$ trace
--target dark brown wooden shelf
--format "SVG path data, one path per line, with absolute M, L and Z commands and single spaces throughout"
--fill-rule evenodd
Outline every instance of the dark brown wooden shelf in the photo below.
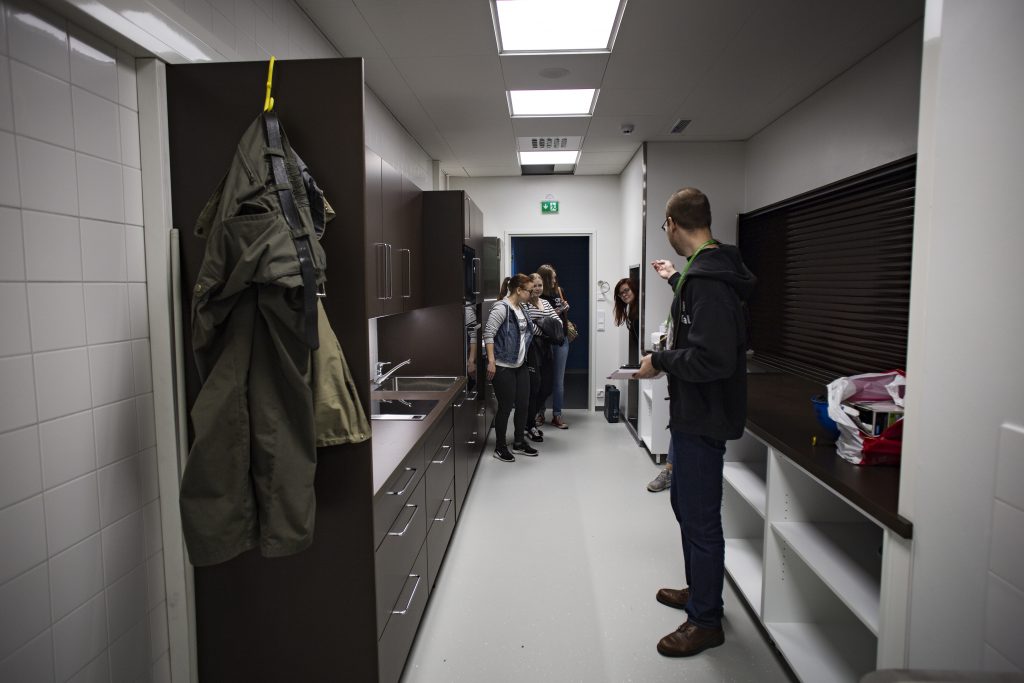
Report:
M 876 521 L 904 538 L 912 538 L 912 523 L 898 514 L 900 468 L 891 466 L 857 466 L 837 456 L 831 437 L 817 421 L 811 401 L 811 397 L 826 393 L 824 385 L 788 373 L 770 372 L 748 374 L 748 410 L 747 427 L 753 434 L 869 515 Z M 818 446 L 812 445 L 812 438 L 817 436 Z

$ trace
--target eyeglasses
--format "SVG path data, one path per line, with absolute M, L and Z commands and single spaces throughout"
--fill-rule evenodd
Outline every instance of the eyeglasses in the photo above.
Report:
M 669 219 L 670 218 L 666 217 L 665 220 L 661 226 L 660 226 L 662 231 L 666 231 L 667 233 L 667 223 Z

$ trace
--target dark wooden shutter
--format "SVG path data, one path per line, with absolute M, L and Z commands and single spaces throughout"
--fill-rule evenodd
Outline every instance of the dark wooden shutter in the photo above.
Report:
M 758 278 L 758 286 L 750 302 L 750 341 L 756 361 L 825 382 L 838 376 L 905 368 L 909 306 L 916 165 L 915 155 L 738 217 L 738 244 L 747 265 Z

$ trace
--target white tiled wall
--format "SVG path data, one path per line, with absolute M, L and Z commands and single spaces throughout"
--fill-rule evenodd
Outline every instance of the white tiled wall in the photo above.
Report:
M 996 477 L 988 579 L 984 658 L 985 668 L 992 671 L 1024 672 L 1024 634 L 1019 626 L 1024 614 L 1024 426 L 1003 423 L 1001 430 Z
M 169 680 L 168 635 L 156 462 L 146 293 L 138 114 L 133 59 L 38 6 L 12 0 L 0 1 L 0 269 L 0 681 Z

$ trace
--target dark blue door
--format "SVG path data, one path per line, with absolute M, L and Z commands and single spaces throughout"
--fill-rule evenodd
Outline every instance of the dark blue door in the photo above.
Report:
M 561 285 L 571 306 L 568 316 L 578 329 L 580 335 L 571 345 L 566 367 L 565 386 L 565 408 L 588 408 L 590 305 L 589 294 L 589 236 L 512 236 L 511 241 L 511 273 L 533 274 L 541 264 L 548 264 L 554 267 Z

